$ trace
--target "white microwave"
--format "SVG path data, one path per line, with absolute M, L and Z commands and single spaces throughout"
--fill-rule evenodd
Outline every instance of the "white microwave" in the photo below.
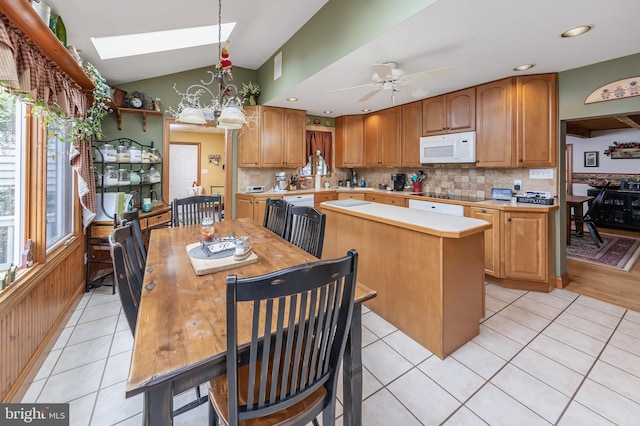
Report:
M 442 135 L 424 137 L 420 138 L 420 162 L 424 164 L 451 163 L 476 163 L 476 132 L 464 132 L 462 133 L 454 133 Z

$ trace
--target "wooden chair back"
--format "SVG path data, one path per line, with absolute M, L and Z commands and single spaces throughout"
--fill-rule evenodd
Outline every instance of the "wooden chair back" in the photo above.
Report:
M 284 239 L 301 248 L 316 257 L 321 258 L 323 246 L 325 229 L 326 218 L 325 214 L 312 207 L 304 206 L 292 206 L 289 211 Z
M 132 210 L 121 214 L 121 226 L 126 226 L 128 225 L 132 227 L 133 234 L 136 245 L 138 249 L 138 255 L 141 262 L 140 268 L 143 270 L 146 264 L 147 253 L 147 249 L 146 240 L 142 232 L 140 223 L 139 218 L 139 211 L 136 209 Z
M 109 236 L 109 240 L 114 272 L 114 283 L 117 287 L 122 306 L 128 323 L 132 333 L 135 333 L 137 319 L 141 296 L 144 273 L 143 261 L 139 257 L 139 252 L 138 245 L 135 239 L 132 226 L 126 225 L 114 229 Z
M 303 264 L 260 276 L 240 279 L 234 275 L 227 276 L 227 376 L 212 381 L 211 396 L 214 420 L 219 413 L 231 426 L 246 419 L 260 418 L 260 422 L 250 424 L 306 424 L 322 413 L 324 425 L 334 424 L 339 367 L 344 351 L 352 316 L 357 272 L 358 251 L 350 250 L 345 257 Z M 238 324 L 237 311 L 250 308 L 254 314 L 251 323 Z M 245 342 L 250 335 L 250 347 L 238 347 L 239 335 Z M 284 423 L 285 418 L 296 420 Z
M 178 226 L 200 224 L 203 217 L 210 216 L 216 220 L 216 214 L 222 214 L 222 197 L 219 195 L 203 195 L 199 196 L 193 196 L 180 199 L 174 199 L 172 206 L 172 226 L 176 227 Z
M 281 237 L 284 237 L 290 205 L 288 202 L 282 199 L 275 199 L 267 198 L 263 222 L 263 226 L 275 233 Z

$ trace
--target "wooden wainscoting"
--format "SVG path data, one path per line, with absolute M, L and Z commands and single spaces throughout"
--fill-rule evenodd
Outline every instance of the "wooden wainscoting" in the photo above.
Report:
M 19 402 L 38 369 L 57 338 L 84 291 L 84 243 L 82 238 L 76 238 L 46 263 L 32 266 L 28 271 L 0 295 L 0 364 L 2 372 L 0 376 L 0 402 Z

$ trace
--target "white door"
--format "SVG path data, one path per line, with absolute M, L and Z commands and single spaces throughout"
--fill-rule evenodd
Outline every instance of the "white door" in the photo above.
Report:
M 188 191 L 194 181 L 199 182 L 199 168 L 200 160 L 198 157 L 199 153 L 198 144 L 170 144 L 170 155 L 169 174 L 170 178 L 169 187 L 169 200 L 172 201 L 176 198 L 183 198 L 189 196 Z

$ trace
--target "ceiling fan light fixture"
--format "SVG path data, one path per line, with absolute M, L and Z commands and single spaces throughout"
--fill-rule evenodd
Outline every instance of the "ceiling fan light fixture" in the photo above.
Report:
M 514 67 L 513 71 L 524 71 L 532 68 L 536 65 L 534 64 L 523 64 L 525 65 L 521 65 Z
M 583 34 L 589 31 L 593 28 L 593 25 L 582 25 L 584 26 L 579 26 L 566 31 L 561 34 L 561 37 L 566 38 L 575 37 Z

